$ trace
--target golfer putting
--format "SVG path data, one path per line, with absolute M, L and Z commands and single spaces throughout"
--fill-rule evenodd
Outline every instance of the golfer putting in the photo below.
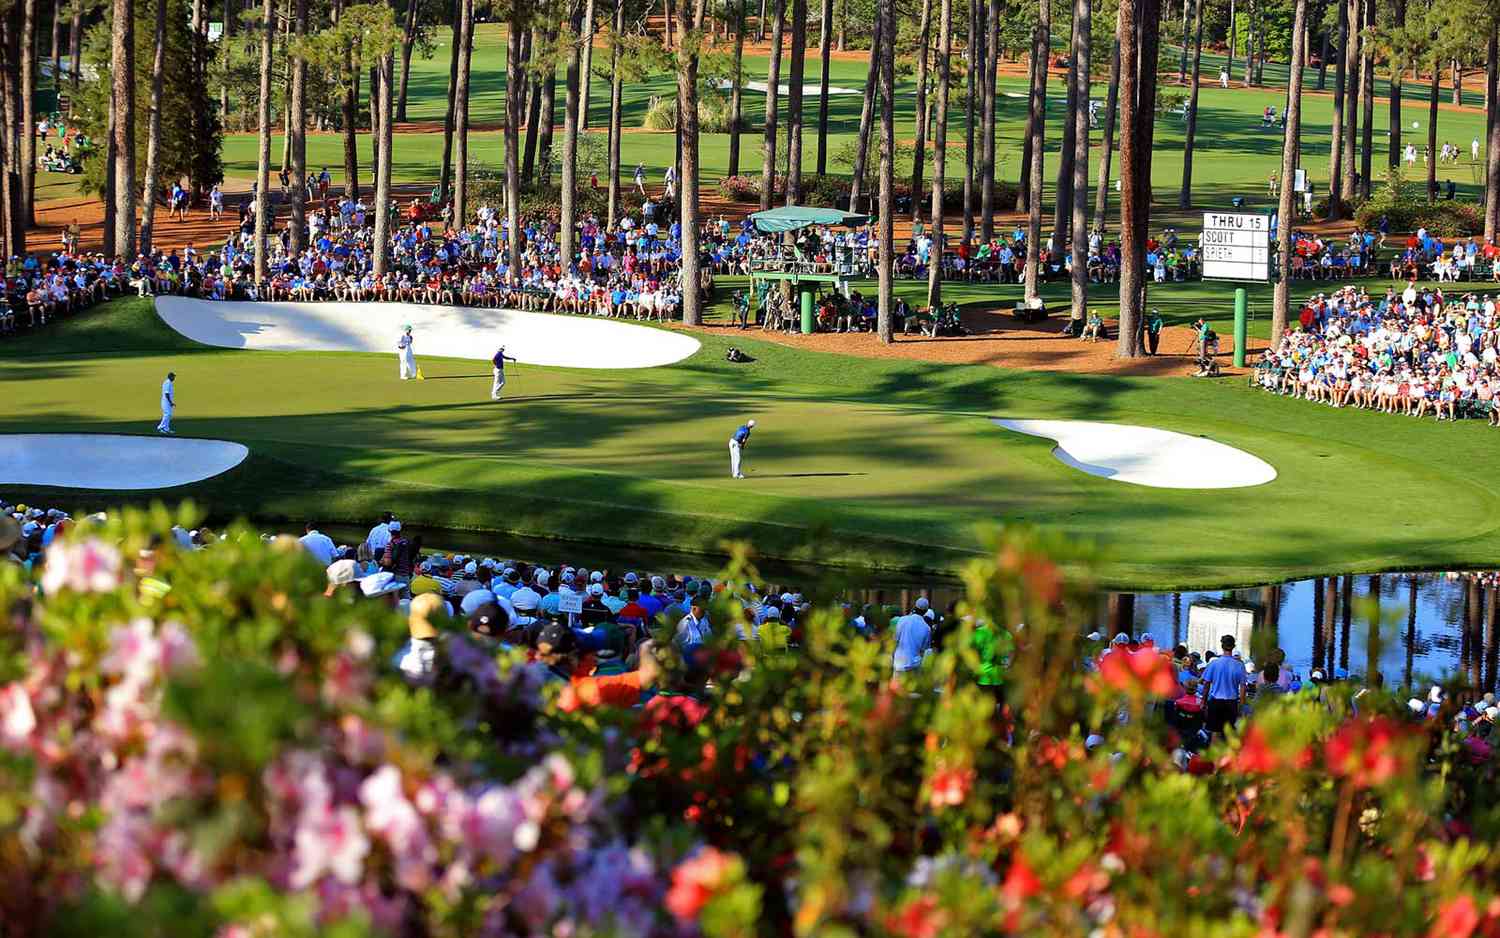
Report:
M 746 478 L 741 470 L 743 448 L 747 446 L 752 431 L 756 424 L 755 419 L 750 419 L 736 430 L 728 442 L 730 456 L 731 478 L 741 479 Z
M 400 377 L 403 381 L 415 377 L 420 377 L 420 373 L 415 362 L 414 353 L 414 342 L 411 325 L 405 325 L 403 333 L 396 344 L 400 369 Z
M 166 435 L 172 434 L 171 421 L 175 405 L 174 392 L 175 372 L 169 372 L 162 384 L 160 403 L 162 416 L 157 428 L 158 433 Z
M 506 383 L 505 368 L 505 361 L 518 362 L 518 359 L 505 354 L 505 346 L 501 345 L 492 359 L 493 374 L 492 395 L 492 400 L 500 400 L 503 389 Z

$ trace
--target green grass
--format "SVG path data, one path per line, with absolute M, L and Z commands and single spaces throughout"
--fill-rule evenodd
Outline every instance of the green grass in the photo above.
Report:
M 1201 90 L 1194 162 L 1193 211 L 1177 211 L 1185 128 L 1181 117 L 1163 115 L 1156 123 L 1152 176 L 1157 202 L 1152 226 L 1175 224 L 1186 231 L 1197 231 L 1203 209 L 1226 207 L 1233 196 L 1246 196 L 1254 207 L 1271 208 L 1266 181 L 1280 166 L 1282 134 L 1261 129 L 1259 115 L 1265 105 L 1284 106 L 1286 67 L 1270 64 L 1265 71 L 1269 87 L 1220 89 L 1215 86 Z M 471 119 L 480 124 L 497 124 L 504 117 L 504 38 L 500 26 L 486 23 L 478 28 L 472 66 L 475 88 Z M 1001 78 L 997 128 L 1000 179 L 1017 179 L 1026 105 L 1024 80 Z M 1303 162 L 1320 194 L 1326 194 L 1332 115 L 1332 94 L 1308 92 L 1304 101 Z M 447 92 L 447 45 L 439 42 L 433 57 L 413 60 L 408 115 L 413 120 L 442 120 Z M 441 165 L 442 134 L 398 134 L 392 176 L 398 182 L 435 182 Z M 673 134 L 632 132 L 623 137 L 622 154 L 627 173 L 638 162 L 646 163 L 656 181 L 675 153 Z M 856 138 L 861 97 L 831 96 L 830 172 L 847 176 L 852 169 L 833 160 L 841 145 Z M 651 97 L 675 94 L 674 78 L 664 73 L 624 85 L 623 126 L 638 129 Z M 1483 112 L 1439 111 L 1439 141 L 1458 144 L 1467 162 L 1469 141 L 1484 136 Z M 742 138 L 741 171 L 755 176 L 760 172 L 765 96 L 746 93 L 745 112 L 752 129 Z M 1066 102 L 1061 82 L 1054 77 L 1048 89 L 1047 201 L 1049 205 Z M 224 149 L 226 174 L 244 176 L 255 172 L 255 135 L 227 136 Z M 330 134 L 309 137 L 309 165 L 342 175 L 342 137 Z M 704 135 L 702 177 L 709 186 L 728 171 L 728 135 Z M 1426 139 L 1427 111 L 1411 81 L 1404 86 L 1404 134 L 1420 146 Z M 908 74 L 897 86 L 897 136 L 903 140 L 915 137 L 915 80 Z M 1454 179 L 1464 198 L 1478 198 L 1481 169 L 1466 163 L 1439 166 L 1439 180 Z M 497 131 L 475 134 L 472 160 L 497 168 L 503 164 L 503 144 Z M 1386 166 L 1387 102 L 1380 96 L 1375 104 L 1374 175 L 1379 182 Z M 830 65 L 832 85 L 863 88 L 865 63 L 837 58 Z M 607 117 L 609 85 L 597 74 L 591 86 L 592 127 L 602 135 Z M 806 105 L 805 171 L 814 171 L 816 154 L 816 98 Z M 956 89 L 950 116 L 950 141 L 963 142 L 962 88 Z M 765 80 L 768 62 L 766 56 L 746 56 L 745 69 L 750 80 Z M 816 83 L 822 60 L 813 55 L 807 59 L 807 81 Z M 1090 173 L 1097 173 L 1102 136 L 1095 131 Z M 950 155 L 949 177 L 962 174 L 962 151 Z M 1206 55 L 1202 74 L 1216 77 L 1219 58 Z M 361 135 L 362 172 L 368 172 L 370 141 Z M 1162 72 L 1162 92 L 1174 90 L 1175 69 Z M 1092 96 L 1102 101 L 1107 91 L 1102 74 L 1094 83 Z M 1419 162 L 1416 175 L 1425 180 L 1425 169 Z M 1382 95 L 1387 87 L 1382 79 L 1376 89 Z M 1413 119 L 1422 125 L 1414 138 Z M 1111 191 L 1111 213 L 1118 211 Z M 1317 74 L 1309 69 L 1309 88 Z M 278 136 L 272 154 L 281 152 Z
M 1500 550 L 1500 485 L 1492 471 L 1500 436 L 1477 422 L 1447 425 L 1321 407 L 1253 392 L 1238 380 L 1144 379 L 1040 373 L 822 355 L 761 342 L 748 335 L 705 335 L 703 351 L 674 367 L 625 372 L 521 368 L 505 404 L 489 403 L 487 369 L 473 362 L 424 358 L 425 382 L 398 382 L 390 355 L 247 352 L 199 347 L 166 328 L 143 301 L 123 300 L 9 344 L 0 431 L 151 432 L 158 384 L 168 368 L 178 372 L 178 428 L 185 435 L 237 440 L 251 447 L 253 458 L 222 478 L 153 495 L 197 498 L 219 517 L 357 522 L 394 507 L 416 525 L 545 536 L 713 553 L 729 538 L 749 538 L 763 554 L 786 560 L 948 572 L 979 548 L 985 525 L 1028 522 L 1103 544 L 1107 585 L 1145 589 L 1255 583 L 1302 575 L 1492 564 Z M 1111 420 L 1204 434 L 1255 453 L 1277 466 L 1278 480 L 1249 490 L 1173 491 L 1123 485 L 1068 469 L 1050 455 L 1050 442 L 1001 431 L 988 419 L 1000 415 Z M 748 415 L 760 420 L 744 483 L 728 480 L 724 439 Z M 8 488 L 12 496 L 89 508 L 120 503 L 122 495 Z M 726 363 L 722 353 L 731 341 L 757 359 L 747 366 Z

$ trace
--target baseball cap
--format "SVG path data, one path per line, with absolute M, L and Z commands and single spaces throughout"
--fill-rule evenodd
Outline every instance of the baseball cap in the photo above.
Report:
M 468 620 L 468 626 L 471 631 L 488 636 L 498 635 L 502 633 L 510 626 L 510 615 L 496 603 L 485 603 L 478 607 L 470 616 Z
M 577 646 L 577 639 L 571 628 L 561 623 L 552 623 L 543 628 L 537 639 L 537 646 L 539 651 L 543 651 L 543 646 L 547 646 L 547 650 L 554 654 L 567 654 L 573 652 Z

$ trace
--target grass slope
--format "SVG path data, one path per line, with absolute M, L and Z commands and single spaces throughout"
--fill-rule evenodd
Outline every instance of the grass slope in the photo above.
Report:
M 866 360 L 809 353 L 734 336 L 757 361 L 745 366 L 723 362 L 726 339 L 706 334 L 703 351 L 675 367 L 628 372 L 522 368 L 501 405 L 487 401 L 488 370 L 471 361 L 423 359 L 428 381 L 400 383 L 391 355 L 246 352 L 199 347 L 165 327 L 146 301 L 122 300 L 13 343 L 0 384 L 9 403 L 0 431 L 151 432 L 160 376 L 177 370 L 181 433 L 244 442 L 253 458 L 224 477 L 154 495 L 197 498 L 216 515 L 354 523 L 392 506 L 420 525 L 604 541 L 712 553 L 728 538 L 748 538 L 766 555 L 791 560 L 946 572 L 979 547 L 985 524 L 1029 522 L 1100 542 L 1108 552 L 1108 585 L 1146 589 L 1250 583 L 1306 574 L 1495 563 L 1500 490 L 1490 470 L 1500 437 L 1479 423 L 1448 426 L 1323 408 L 1252 392 L 1241 383 L 1081 376 Z M 1050 442 L 1005 432 L 988 421 L 995 415 L 1113 420 L 1206 434 L 1272 461 L 1281 477 L 1265 487 L 1215 492 L 1154 490 L 1110 482 L 1067 469 L 1050 456 Z M 747 415 L 760 420 L 745 482 L 729 480 L 724 440 Z M 7 488 L 10 495 L 85 507 L 120 503 L 122 495 Z

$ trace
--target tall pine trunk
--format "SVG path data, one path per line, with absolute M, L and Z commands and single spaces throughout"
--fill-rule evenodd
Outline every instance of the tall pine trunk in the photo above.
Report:
M 917 86 L 915 110 L 917 115 L 913 157 L 913 170 L 910 190 L 911 194 L 911 216 L 914 224 L 920 221 L 924 170 L 927 120 L 927 89 L 929 74 L 929 54 L 932 0 L 922 0 L 917 56 Z
M 821 9 L 820 44 L 820 95 L 819 104 L 816 173 L 821 178 L 827 174 L 827 146 L 829 126 L 829 103 L 830 67 L 833 27 L 832 19 L 834 8 L 834 0 L 823 0 Z M 741 52 L 742 48 L 737 39 L 736 50 L 737 57 Z M 736 63 L 736 75 L 738 75 L 739 63 L 737 58 Z
M 962 241 L 965 246 L 972 241 L 974 233 L 974 202 L 976 177 L 975 144 L 976 137 L 975 130 L 977 79 L 979 67 L 978 47 L 976 41 L 978 35 L 980 18 L 978 10 L 983 0 L 968 0 L 968 27 L 966 35 L 965 66 L 966 79 L 965 90 L 965 172 L 963 181 Z M 870 105 L 868 85 L 866 106 Z
M 3 127 L 0 131 L 0 148 L 4 158 L 0 162 L 0 213 L 9 254 L 19 255 L 25 250 L 26 225 L 23 217 L 20 176 L 18 171 L 19 89 L 19 48 L 21 40 L 21 9 L 14 5 L 0 17 L 0 49 L 4 50 L 5 61 L 0 64 L 0 109 L 3 113 Z
M 1120 56 L 1119 28 L 1117 23 L 1116 37 L 1112 44 L 1112 54 L 1101 146 L 1100 167 L 1095 187 L 1094 217 L 1093 224 L 1101 233 L 1107 228 L 1108 210 L 1108 191 L 1111 173 L 1111 166 L 1115 145 L 1115 130 L 1119 98 Z
M 132 260 L 136 253 L 135 224 L 136 220 L 135 79 L 134 48 L 134 10 L 130 0 L 112 0 L 111 67 L 115 120 L 113 132 L 115 177 L 115 252 L 122 257 Z M 269 69 L 267 65 L 263 85 L 269 82 Z M 271 0 L 265 0 L 268 11 Z
M 307 116 L 306 109 L 307 61 L 303 56 L 294 52 L 292 63 L 290 110 L 291 167 L 290 248 L 296 254 L 307 246 L 306 203 L 307 168 L 306 151 L 306 132 Z M 292 0 L 294 10 L 293 23 L 297 43 L 304 41 L 308 30 L 308 0 Z
M 1077 62 L 1072 60 L 1070 51 L 1070 62 L 1065 78 L 1065 104 L 1062 141 L 1058 153 L 1058 165 L 1056 179 L 1052 233 L 1053 250 L 1061 256 L 1069 234 L 1071 223 L 1073 194 L 1073 162 L 1075 154 L 1076 123 L 1073 116 L 1078 105 L 1077 88 Z M 1077 19 L 1071 23 L 1068 49 L 1072 49 L 1076 44 Z
M 944 226 L 944 198 L 952 42 L 952 0 L 939 0 L 940 4 L 937 61 L 938 69 L 932 188 L 930 212 L 932 244 L 928 272 L 927 304 L 934 314 L 941 301 L 942 263 L 946 241 Z
M 699 65 L 699 46 L 693 35 L 701 26 L 701 3 L 679 0 L 680 21 L 681 25 L 677 81 L 681 158 L 678 201 L 681 238 L 680 288 L 683 322 L 690 327 L 702 324 L 702 297 L 700 292 L 699 205 L 699 125 L 697 85 Z
M 379 140 L 377 165 L 375 169 L 374 225 L 372 250 L 373 256 L 372 273 L 378 277 L 384 275 L 391 263 L 390 248 L 392 194 L 391 187 L 393 157 L 394 89 L 395 56 L 392 50 L 379 57 L 372 97 L 379 105 L 373 110 L 377 115 L 377 127 L 372 128 Z
M 416 36 L 419 5 L 419 0 L 407 0 L 407 5 L 400 48 L 401 59 L 399 84 L 395 112 L 395 121 L 400 122 L 407 122 L 407 104 L 411 57 Z
M 731 82 L 728 176 L 739 176 L 740 166 L 741 133 L 743 120 L 743 60 L 747 18 L 746 5 L 750 0 L 730 0 L 736 4 L 735 38 Z M 614 85 L 618 84 L 618 66 L 616 62 Z M 621 15 L 617 13 L 617 22 L 621 21 Z
M 1488 124 L 1485 179 L 1485 216 L 1484 237 L 1490 243 L 1500 243 L 1500 15 L 1492 15 L 1488 45 L 1486 95 Z
M 614 25 L 611 48 L 611 87 L 609 125 L 608 168 L 608 197 L 607 222 L 609 230 L 614 230 L 617 219 L 620 213 L 622 108 L 622 82 L 620 66 L 624 28 L 624 3 L 617 0 L 614 16 Z M 740 24 L 741 32 L 744 25 L 742 20 Z
M 1361 199 L 1368 200 L 1372 192 L 1373 150 L 1374 86 L 1375 82 L 1373 42 L 1366 38 L 1362 41 L 1361 52 L 1360 106 L 1362 116 L 1358 195 Z M 1375 0 L 1356 0 L 1363 3 L 1363 20 L 1367 29 L 1374 25 L 1376 13 Z
M 1440 82 L 1442 63 L 1435 60 L 1431 65 L 1432 72 L 1429 91 L 1428 135 L 1427 146 L 1428 151 L 1427 166 L 1427 194 L 1429 203 L 1436 202 L 1438 191 L 1436 174 L 1438 153 L 1437 128 Z
M 261 48 L 258 111 L 258 153 L 255 214 L 254 264 L 257 289 L 265 282 L 268 274 L 269 250 L 268 240 L 271 227 L 272 204 L 269 197 L 271 129 L 272 53 L 274 38 L 274 0 L 263 0 L 261 22 Z M 383 206 L 377 203 L 376 210 L 378 216 Z
M 1016 198 L 1014 208 L 1017 212 L 1029 212 L 1031 163 L 1033 158 L 1033 137 L 1034 121 L 1032 112 L 1028 103 L 1026 122 L 1023 131 L 1021 145 L 1021 157 Z M 1036 86 L 1037 76 L 1036 38 L 1034 30 L 1028 53 L 1028 97 Z
M 539 123 L 538 154 L 538 174 L 541 185 L 549 187 L 551 179 L 552 144 L 556 114 L 557 90 L 554 69 L 546 69 L 545 90 L 542 113 Z M 555 40 L 555 31 L 549 29 L 549 36 Z
M 1121 243 L 1120 307 L 1117 355 L 1123 358 L 1138 357 L 1144 353 L 1143 333 L 1146 284 L 1145 253 L 1151 202 L 1151 164 L 1156 92 L 1156 70 L 1159 30 L 1159 11 L 1157 0 L 1121 0 L 1121 142 L 1120 165 L 1121 187 Z
M 452 97 L 453 142 L 454 150 L 452 220 L 454 227 L 460 229 L 467 223 L 468 206 L 469 103 L 471 83 L 471 60 L 473 37 L 474 0 L 459 0 L 458 18 L 459 44 L 455 58 L 457 69 Z
M 513 6 L 508 27 L 506 111 L 504 126 L 504 153 L 505 169 L 508 264 L 512 278 L 518 282 L 521 275 L 520 262 L 521 255 L 519 149 L 519 99 L 522 76 L 520 63 L 522 26 L 520 6 Z M 574 177 L 568 166 L 570 155 L 568 137 L 565 135 L 565 154 L 562 174 L 560 255 L 565 271 L 573 252 L 573 233 Z M 574 138 L 572 145 L 576 147 L 576 102 L 570 98 L 565 112 L 565 123 Z M 569 82 L 576 90 L 576 45 L 570 55 Z M 556 103 L 548 103 L 549 113 Z
M 895 40 L 896 28 L 893 3 L 878 3 L 881 27 L 879 41 L 881 151 L 879 177 L 879 237 L 877 333 L 881 343 L 893 343 L 894 288 L 894 235 L 895 193 L 894 188 L 895 132 L 893 112 Z
M 768 210 L 775 202 L 775 181 L 779 85 L 785 18 L 785 0 L 771 0 L 775 5 L 775 22 L 771 42 L 766 95 L 764 135 L 762 150 L 762 175 L 760 199 L 761 210 Z
M 577 179 L 578 115 L 580 103 L 580 75 L 581 53 L 579 29 L 581 10 L 576 10 L 569 19 L 572 27 L 566 61 L 566 85 L 563 147 L 561 173 L 559 251 L 565 271 L 573 258 L 576 245 L 576 195 Z M 507 117 L 508 128 L 520 120 L 518 113 L 514 119 Z M 512 48 L 519 52 L 519 39 L 512 40 Z M 518 93 L 520 82 L 518 70 L 514 70 Z
M 1074 140 L 1071 217 L 1072 295 L 1072 317 L 1077 320 L 1085 320 L 1087 313 L 1088 267 L 1088 220 L 1086 199 L 1088 188 L 1089 126 L 1088 107 L 1091 91 L 1090 65 L 1092 52 L 1091 43 L 1092 0 L 1074 0 L 1074 20 L 1072 57 L 1074 72 L 1075 107 L 1069 117 L 1074 123 Z
M 1402 150 L 1402 126 L 1401 105 L 1404 70 L 1397 55 L 1392 55 L 1387 62 L 1389 72 L 1388 101 L 1388 126 L 1389 134 L 1388 165 L 1393 169 L 1400 166 Z M 1393 29 L 1399 31 L 1405 28 L 1407 0 L 1394 0 L 1394 20 Z
M 1278 218 L 1278 255 L 1280 275 L 1275 287 L 1270 340 L 1273 347 L 1278 344 L 1290 321 L 1290 270 L 1295 212 L 1294 179 L 1300 140 L 1301 122 L 1301 101 L 1303 86 L 1303 69 L 1306 53 L 1306 34 L 1307 0 L 1295 0 L 1288 98 L 1286 108 L 1286 127 L 1281 166 Z
M 1185 209 L 1191 207 L 1193 161 L 1196 132 L 1202 43 L 1204 24 L 1204 0 L 1195 0 L 1196 11 L 1189 94 L 1189 99 L 1187 107 L 1183 163 L 1183 177 L 1178 201 L 1179 207 Z
M 1028 184 L 1030 188 L 1024 296 L 1029 301 L 1037 296 L 1041 262 L 1040 252 L 1042 195 L 1044 182 L 1045 106 L 1048 69 L 1047 60 L 1050 43 L 1050 0 L 1039 0 L 1038 9 L 1039 20 L 1032 50 L 1038 61 L 1038 77 L 1032 87 L 1030 105 L 1032 118 L 1031 147 L 1033 153 Z
M 536 162 L 541 132 L 540 125 L 543 105 L 542 96 L 543 85 L 540 75 L 534 75 L 529 83 L 528 103 L 526 113 L 526 133 L 522 157 L 521 176 L 523 185 L 529 185 L 535 180 Z
M 1358 142 L 1359 104 L 1362 91 L 1361 84 L 1361 68 L 1359 50 L 1361 45 L 1363 4 L 1362 0 L 1344 0 L 1348 5 L 1349 32 L 1348 41 L 1345 46 L 1345 63 L 1346 81 L 1341 172 L 1343 176 L 1341 188 L 1345 201 L 1351 201 L 1357 196 L 1356 171 L 1358 165 L 1357 152 Z
M 20 213 L 22 224 L 28 227 L 35 223 L 33 209 L 35 190 L 36 152 L 34 101 L 36 85 L 36 66 L 35 41 L 37 0 L 16 0 L 21 4 L 20 81 L 20 127 L 18 157 L 20 192 Z
M 791 42 L 787 124 L 788 134 L 788 163 L 786 201 L 790 205 L 800 204 L 802 192 L 803 126 L 804 98 L 803 89 L 805 73 L 807 0 L 792 0 L 792 33 Z
M 53 0 L 52 7 L 52 21 L 50 43 L 50 56 L 54 89 L 60 90 L 62 84 L 61 73 L 62 39 L 62 22 L 63 0 Z M 195 0 L 195 3 L 201 3 L 201 0 Z M 199 8 L 195 5 L 195 12 Z
M 72 89 L 75 94 L 79 86 L 81 65 L 82 45 L 82 0 L 73 0 L 70 17 L 68 46 L 69 52 L 69 81 Z
M 343 63 L 345 83 L 342 107 L 344 176 L 345 183 L 344 192 L 347 197 L 357 200 L 360 196 L 359 173 L 359 160 L 357 143 L 358 117 L 361 73 L 353 61 L 352 50 L 346 50 Z M 343 0 L 335 0 L 333 7 L 334 23 L 338 22 L 342 12 Z
M 592 73 L 593 38 L 596 30 L 596 0 L 585 0 L 583 24 L 581 37 L 582 43 L 581 51 L 579 103 L 578 108 L 578 130 L 583 133 L 589 126 L 589 108 Z
M 161 154 L 161 119 L 162 93 L 166 40 L 166 12 L 167 0 L 156 0 L 153 36 L 153 58 L 147 136 L 146 164 L 142 193 L 142 218 L 139 249 L 142 254 L 150 255 L 153 249 L 156 196 L 161 184 L 159 177 Z
M 990 0 L 985 31 L 982 80 L 983 87 L 981 131 L 983 138 L 981 142 L 980 191 L 980 224 L 981 240 L 988 241 L 994 236 L 996 145 L 997 66 L 1000 7 L 1000 0 Z M 1051 0 L 1041 0 L 1045 4 Z
M 1338 5 L 1338 58 L 1336 66 L 1333 108 L 1332 143 L 1330 154 L 1329 193 L 1327 219 L 1336 220 L 1342 217 L 1342 202 L 1344 195 L 1342 185 L 1342 167 L 1344 135 L 1347 56 L 1343 53 L 1349 41 L 1348 0 L 1334 0 Z
M 453 177 L 453 155 L 455 124 L 455 111 L 458 82 L 459 61 L 462 47 L 462 7 L 465 0 L 454 0 L 452 11 L 448 91 L 445 106 L 443 137 L 443 151 L 439 190 L 441 198 L 446 201 L 450 196 Z M 455 224 L 462 221 L 455 216 Z

